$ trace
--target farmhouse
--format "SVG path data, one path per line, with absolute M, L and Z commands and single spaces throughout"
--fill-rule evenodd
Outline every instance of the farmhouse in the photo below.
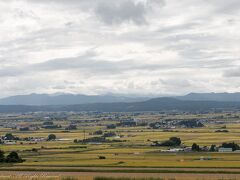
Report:
M 181 148 L 173 148 L 171 149 L 165 150 L 161 150 L 161 152 L 183 152 L 185 150 Z
M 222 147 L 217 150 L 220 152 L 232 152 L 234 150 L 231 148 L 224 148 Z
M 137 120 L 132 118 L 127 118 L 125 119 L 121 119 L 119 124 L 118 122 L 118 126 L 123 126 L 127 127 L 136 126 L 137 124 Z
M 16 141 L 5 140 L 3 143 L 7 145 L 12 145 L 16 144 Z

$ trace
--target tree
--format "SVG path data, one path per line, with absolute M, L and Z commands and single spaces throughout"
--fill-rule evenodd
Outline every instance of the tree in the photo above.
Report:
M 173 141 L 169 140 L 163 142 L 159 145 L 162 146 L 176 146 L 176 145 Z
M 4 162 L 5 160 L 5 158 L 4 153 L 5 155 L 4 151 L 0 150 L 0 162 Z
M 179 122 L 178 125 L 182 125 L 188 128 L 203 127 L 204 127 L 204 123 L 203 125 L 201 122 L 194 119 L 192 120 L 184 120 Z
M 47 121 L 42 123 L 44 124 L 42 125 L 51 125 L 55 124 L 51 121 Z
M 171 137 L 170 139 L 161 143 L 160 146 L 177 146 L 181 145 L 181 139 L 177 137 Z
M 49 133 L 48 138 L 49 141 L 54 140 L 56 139 L 56 135 L 54 134 L 50 134 Z
M 114 132 L 107 132 L 103 134 L 103 137 L 113 137 L 118 135 Z
M 198 145 L 195 143 L 193 143 L 192 147 L 192 151 L 200 151 L 200 149 L 199 145 Z
M 233 142 L 231 143 L 223 143 L 222 146 L 224 148 L 232 148 L 233 151 L 238 150 L 240 149 L 239 145 Z
M 177 137 L 171 137 L 169 140 L 174 142 L 176 146 L 182 145 L 181 144 L 181 139 Z
M 14 140 L 16 138 L 10 133 L 6 133 L 5 135 L 5 139 L 8 140 Z
M 115 129 L 116 127 L 116 125 L 114 124 L 109 124 L 108 126 L 107 124 L 107 129 Z
M 210 151 L 211 152 L 215 152 L 216 150 L 216 145 L 211 145 L 209 152 Z
M 106 157 L 104 156 L 100 156 L 97 158 L 102 159 L 106 159 Z
M 69 126 L 64 129 L 67 130 L 76 130 L 77 129 L 77 125 L 71 124 Z
M 6 161 L 6 162 L 11 163 L 18 163 L 23 162 L 22 158 L 20 158 L 17 152 L 13 151 L 7 156 Z
M 103 133 L 103 131 L 102 130 L 98 130 L 93 133 L 95 135 L 102 135 Z

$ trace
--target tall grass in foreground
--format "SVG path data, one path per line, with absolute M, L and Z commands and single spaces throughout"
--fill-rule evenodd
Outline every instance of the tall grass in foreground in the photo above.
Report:
M 117 178 L 105 177 L 95 177 L 94 180 L 165 180 L 162 178 L 120 178 L 122 177 Z M 174 180 L 176 179 L 172 179 L 170 180 Z
M 17 177 L 11 176 L 0 176 L 0 180 L 164 180 L 164 178 L 128 178 L 120 177 L 116 178 L 110 177 L 97 177 L 93 178 L 81 177 L 37 177 L 31 176 L 33 177 L 21 176 L 15 176 Z M 175 178 L 168 179 L 166 180 L 175 180 Z
M 91 177 L 44 177 L 28 176 L 0 176 L 0 180 L 93 180 L 93 178 Z
M 94 180 L 178 180 L 174 178 L 124 178 L 118 177 L 120 178 L 105 177 L 95 177 Z M 215 179 L 218 180 L 238 180 L 235 178 L 228 179 L 224 178 L 221 178 L 219 179 Z M 192 179 L 200 180 L 204 180 L 204 178 L 194 178 Z M 205 179 L 207 180 L 209 178 Z M 212 177 L 211 179 L 213 180 Z
M 148 178 L 136 178 L 118 177 L 81 177 L 55 177 L 51 176 L 47 177 L 27 176 L 0 176 L 0 180 L 181 180 L 186 180 L 185 178 Z M 208 179 L 215 180 L 237 180 L 237 178 L 204 178 L 192 177 L 191 179 L 187 178 L 187 180 L 202 180 Z
M 65 177 L 61 178 L 61 180 L 78 180 L 78 178 L 70 177 Z

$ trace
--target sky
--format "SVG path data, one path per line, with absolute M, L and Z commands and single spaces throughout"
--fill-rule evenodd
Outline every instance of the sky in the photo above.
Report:
M 106 94 L 110 93 L 119 94 L 152 95 L 180 95 L 192 92 L 240 92 L 240 0 L 125 0 L 0 0 L 0 97 L 22 94 L 37 93 L 55 93 L 59 92 L 83 94 Z

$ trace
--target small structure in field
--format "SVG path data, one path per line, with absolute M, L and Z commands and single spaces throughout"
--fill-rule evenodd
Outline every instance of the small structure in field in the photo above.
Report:
M 218 149 L 218 152 L 232 152 L 234 150 L 231 148 L 224 148 L 222 147 Z

